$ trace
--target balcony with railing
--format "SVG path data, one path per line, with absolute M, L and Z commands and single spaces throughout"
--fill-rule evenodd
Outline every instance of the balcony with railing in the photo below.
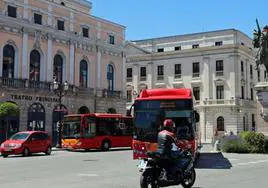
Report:
M 224 76 L 224 72 L 222 71 L 216 71 L 216 75 L 217 77 Z
M 94 88 L 90 88 L 76 87 L 73 85 L 71 86 L 74 86 L 70 88 L 70 90 L 75 91 L 77 93 L 88 95 L 94 96 L 95 91 Z
M 181 74 L 174 74 L 174 79 L 178 80 L 182 79 Z
M 164 81 L 164 75 L 157 75 L 157 81 Z
M 97 97 L 106 98 L 112 98 L 121 99 L 122 97 L 122 93 L 121 91 L 117 91 L 105 89 L 97 89 L 96 91 L 96 95 Z
M 219 99 L 214 100 L 216 99 L 207 99 L 209 100 L 205 100 L 203 101 L 204 105 L 234 105 L 236 104 L 235 100 Z
M 236 104 L 242 106 L 240 107 L 251 108 L 256 108 L 256 101 L 248 99 L 236 99 Z
M 200 73 L 199 72 L 197 73 L 193 73 L 192 76 L 193 79 L 196 78 L 194 79 L 198 78 L 196 79 L 200 78 Z
M 50 90 L 51 86 L 51 83 L 47 82 L 36 81 L 30 80 L 26 80 L 26 84 L 25 84 L 27 88 L 27 84 L 28 84 L 28 88 L 38 89 L 45 90 Z
M 3 88 L 18 89 L 21 91 L 23 90 L 31 92 L 32 91 L 34 92 L 38 90 L 46 92 L 52 92 L 53 90 L 53 83 L 51 82 L 34 81 L 26 79 L 20 79 L 6 78 L 0 77 L 0 86 Z M 74 85 L 69 85 L 68 93 L 70 94 L 74 93 L 78 95 L 82 95 L 95 96 L 103 98 L 115 98 L 120 99 L 123 97 L 121 91 L 115 91 L 104 89 L 100 89 L 88 88 L 78 87 Z
M 26 80 L 24 79 L 20 79 L 6 78 L 0 77 L 0 85 L 5 86 L 3 87 L 14 88 L 26 88 Z
M 127 77 L 126 80 L 128 82 L 132 82 L 133 80 L 133 78 L 131 77 Z
M 141 76 L 140 79 L 140 81 L 146 81 L 147 79 L 147 77 L 145 76 Z

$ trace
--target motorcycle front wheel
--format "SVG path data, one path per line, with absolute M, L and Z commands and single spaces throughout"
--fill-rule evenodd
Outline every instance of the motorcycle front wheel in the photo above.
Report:
M 181 183 L 181 184 L 183 187 L 184 188 L 190 188 L 194 185 L 196 177 L 196 173 L 194 168 L 189 172 L 189 176 L 188 174 Z
M 141 176 L 140 179 L 140 187 L 143 188 L 159 188 L 157 180 L 155 179 L 152 173 L 153 172 L 148 171 L 144 171 Z

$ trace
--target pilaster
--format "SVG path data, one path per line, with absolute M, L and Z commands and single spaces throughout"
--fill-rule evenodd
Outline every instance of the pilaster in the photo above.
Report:
M 29 69 L 28 62 L 28 34 L 29 33 L 25 32 L 23 34 L 23 47 L 22 62 L 22 78 L 27 79 L 28 79 L 29 75 L 28 67 Z
M 126 95 L 126 88 L 125 90 L 126 82 L 126 67 L 125 69 L 126 65 L 126 59 L 125 54 L 126 53 L 122 52 L 122 59 L 121 74 L 121 88 L 122 94 L 124 97 L 125 99 Z
M 74 84 L 74 75 L 75 65 L 74 60 L 75 62 L 74 55 L 74 47 L 75 49 L 74 44 L 74 43 L 72 40 L 70 43 L 70 63 L 69 74 L 69 78 L 68 82 L 71 84 Z
M 97 71 L 95 72 L 97 72 L 96 76 L 97 74 L 96 84 L 97 88 L 100 88 L 101 86 L 101 51 L 99 46 L 95 47 L 97 48 L 97 64 L 96 68 L 97 66 Z
M 48 35 L 48 39 L 47 42 L 48 40 L 47 56 L 47 76 L 46 80 L 49 82 L 52 82 L 53 80 L 53 64 L 52 49 L 52 36 L 50 35 Z
M 207 87 L 203 89 L 204 97 L 205 98 L 212 99 L 213 97 L 213 83 L 212 72 L 210 64 L 210 58 L 208 57 L 204 57 L 203 61 L 204 63 L 203 75 L 204 83 L 209 83 L 205 86 Z
M 139 88 L 138 83 L 138 74 L 139 76 L 138 72 L 139 72 L 138 68 L 139 68 L 138 64 L 134 64 L 133 73 L 133 82 L 134 92 L 135 90 L 138 94 L 139 93 L 138 88 Z
M 29 18 L 28 13 L 28 0 L 24 0 L 24 7 L 23 18 L 26 20 L 28 20 L 28 16 Z
M 52 5 L 53 4 L 49 3 L 48 8 L 48 22 L 47 22 L 49 26 L 53 26 L 52 17 Z
M 151 62 L 147 64 L 147 68 L 148 72 L 147 77 L 147 83 L 148 89 L 152 89 L 153 87 L 153 62 Z

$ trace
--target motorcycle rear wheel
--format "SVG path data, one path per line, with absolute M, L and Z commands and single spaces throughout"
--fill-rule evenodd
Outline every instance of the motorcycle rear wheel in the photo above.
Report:
M 181 183 L 181 184 L 183 187 L 184 188 L 190 188 L 194 185 L 196 177 L 196 173 L 194 168 L 193 168 L 190 173 L 189 177 L 185 178 Z
M 156 181 L 152 174 L 146 171 L 144 171 L 141 176 L 140 179 L 140 187 L 143 188 L 159 188 L 157 181 L 157 179 Z

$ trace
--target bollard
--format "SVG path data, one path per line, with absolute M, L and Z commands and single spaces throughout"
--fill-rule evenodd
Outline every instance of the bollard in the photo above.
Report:
M 220 145 L 220 140 L 216 140 L 215 144 L 214 145 L 214 150 L 216 151 L 220 151 L 221 150 Z

